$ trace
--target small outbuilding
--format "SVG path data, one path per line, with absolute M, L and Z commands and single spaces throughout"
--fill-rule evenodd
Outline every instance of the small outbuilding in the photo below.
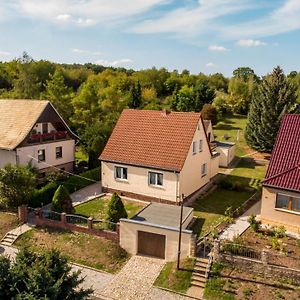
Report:
M 176 260 L 178 252 L 179 230 L 181 207 L 167 204 L 155 203 L 151 203 L 143 209 L 137 214 L 130 219 L 120 219 L 120 246 L 133 255 L 140 254 L 164 259 L 168 261 Z M 192 231 L 188 229 L 193 219 L 193 208 L 187 207 L 183 207 L 182 229 L 181 246 L 181 258 L 187 257 L 193 254 L 195 243 L 195 237 Z
M 233 160 L 235 156 L 235 152 L 236 144 L 234 143 L 229 142 L 225 142 L 215 141 L 216 145 L 216 150 L 220 155 L 219 162 L 219 166 L 227 168 Z

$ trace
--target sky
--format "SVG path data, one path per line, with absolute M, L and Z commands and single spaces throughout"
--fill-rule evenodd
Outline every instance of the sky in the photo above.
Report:
M 99 0 L 0 0 L 0 61 L 8 61 L 18 57 L 25 51 L 36 60 L 43 59 L 63 63 L 95 63 L 108 66 L 132 68 L 137 70 L 154 67 L 164 67 L 171 71 L 187 69 L 194 74 L 202 73 L 209 74 L 220 72 L 227 76 L 231 75 L 233 70 L 241 66 L 250 66 L 259 76 L 271 72 L 275 66 L 280 65 L 287 73 L 293 70 L 300 71 L 300 0 Z

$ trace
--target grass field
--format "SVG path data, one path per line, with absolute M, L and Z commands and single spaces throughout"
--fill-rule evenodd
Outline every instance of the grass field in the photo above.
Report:
M 191 281 L 192 273 L 194 267 L 195 259 L 191 258 L 180 261 L 180 269 L 178 272 L 176 268 L 178 262 L 167 262 L 162 270 L 160 274 L 157 278 L 154 285 L 172 290 L 178 292 L 185 293 L 190 286 Z
M 69 258 L 70 261 L 74 262 L 112 273 L 118 272 L 128 259 L 128 254 L 116 243 L 103 238 L 85 234 L 52 229 L 48 229 L 34 229 L 29 231 L 24 234 L 17 240 L 16 244 L 19 248 L 23 246 L 28 247 L 34 251 L 38 252 L 55 248 L 60 251 Z
M 84 215 L 85 216 L 90 217 L 90 216 L 98 220 L 102 220 L 106 219 L 109 201 L 110 201 L 110 198 L 106 197 L 102 197 L 77 206 L 75 207 L 76 211 L 76 214 Z M 145 206 L 143 203 L 130 201 L 123 199 L 122 200 L 124 205 L 127 212 L 129 218 L 133 216 Z
M 246 116 L 238 115 L 233 116 L 227 116 L 221 121 L 216 125 L 214 127 L 214 131 L 215 139 L 219 141 L 225 141 L 232 142 L 236 143 L 236 156 L 242 156 L 254 151 L 247 146 L 244 136 L 244 133 L 247 119 Z M 223 136 L 227 135 L 228 137 L 227 139 Z
M 17 216 L 18 215 L 6 213 L 4 212 L 0 212 L 0 240 L 2 239 L 7 232 L 13 229 L 17 226 L 19 222 Z

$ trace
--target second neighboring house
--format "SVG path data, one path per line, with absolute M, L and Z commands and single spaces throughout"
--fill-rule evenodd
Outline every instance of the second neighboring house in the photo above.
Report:
M 31 162 L 41 173 L 45 173 L 50 170 L 57 169 L 72 171 L 74 166 L 75 156 L 75 142 L 78 138 L 70 129 L 49 101 L 39 100 L 25 100 L 5 99 L 0 101 L 0 169 L 9 163 L 16 165 L 26 165 Z
M 300 233 L 300 115 L 284 115 L 272 154 L 266 176 L 263 182 L 262 207 L 261 213 L 262 223 L 274 226 L 285 226 L 287 230 L 292 231 L 296 233 Z
M 219 160 L 219 154 L 211 151 L 201 114 L 192 112 L 173 112 L 146 110 L 140 110 L 124 109 L 107 144 L 100 157 L 102 174 L 102 187 L 104 192 L 117 192 L 122 195 L 148 201 L 155 201 L 174 204 L 179 203 L 182 193 L 186 197 L 193 195 L 209 183 L 218 172 Z

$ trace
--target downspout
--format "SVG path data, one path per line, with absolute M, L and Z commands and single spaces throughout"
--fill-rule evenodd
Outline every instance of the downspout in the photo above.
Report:
M 178 180 L 179 182 L 179 175 L 175 170 L 174 173 L 176 176 L 176 203 L 178 203 L 179 195 L 178 186 L 179 188 Z

